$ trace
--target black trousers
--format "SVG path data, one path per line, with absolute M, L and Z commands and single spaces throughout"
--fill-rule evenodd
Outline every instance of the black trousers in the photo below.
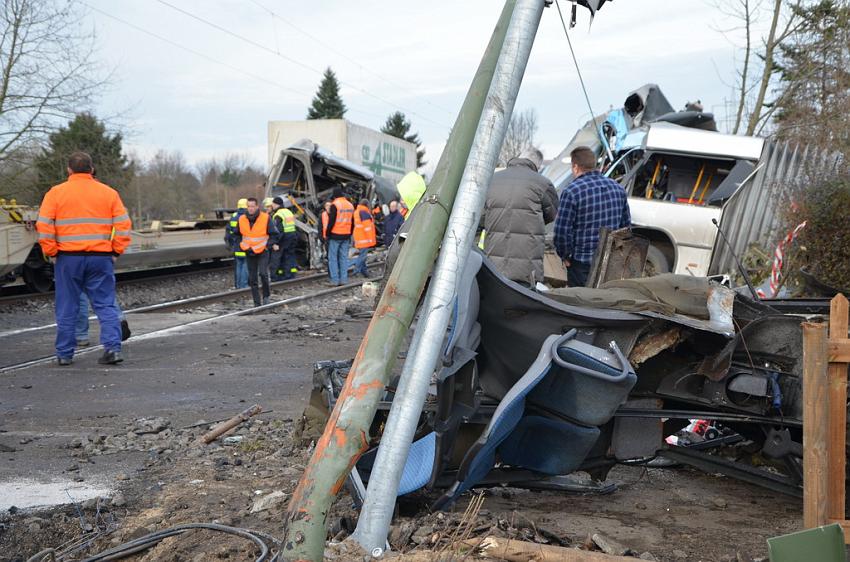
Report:
M 249 283 L 255 307 L 261 305 L 258 277 L 262 282 L 262 295 L 263 299 L 268 299 L 270 295 L 269 262 L 269 252 L 265 251 L 259 255 L 251 254 L 246 255 Z
M 272 281 L 278 281 L 282 279 L 282 275 L 277 272 L 281 269 L 283 250 L 282 248 L 277 251 L 273 250 L 265 252 L 269 254 L 269 272 Z
M 573 261 L 572 260 L 571 265 L 567 270 L 568 278 L 568 287 L 582 287 L 586 286 L 587 280 L 590 270 L 592 264 Z

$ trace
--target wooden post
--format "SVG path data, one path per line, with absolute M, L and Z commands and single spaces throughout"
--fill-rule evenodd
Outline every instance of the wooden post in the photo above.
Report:
M 804 511 L 803 516 L 805 528 L 814 528 L 827 523 L 828 465 L 828 454 L 827 450 L 829 434 L 828 382 L 827 323 L 804 322 L 802 326 L 803 338 L 803 402 L 804 494 Z
M 833 520 L 845 520 L 846 434 L 847 372 L 847 363 L 829 363 L 828 368 L 829 439 L 828 452 L 828 517 Z M 848 300 L 840 293 L 832 299 L 830 309 L 829 340 L 844 339 L 848 338 Z

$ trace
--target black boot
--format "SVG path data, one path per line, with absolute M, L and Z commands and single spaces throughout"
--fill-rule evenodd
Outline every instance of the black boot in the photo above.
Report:
M 120 326 L 121 324 L 121 342 L 125 341 L 131 337 L 131 331 L 129 327 L 128 323 L 126 319 L 121 319 Z
M 98 364 L 111 365 L 117 364 L 123 361 L 123 358 L 120 351 L 105 351 L 103 355 L 98 359 Z

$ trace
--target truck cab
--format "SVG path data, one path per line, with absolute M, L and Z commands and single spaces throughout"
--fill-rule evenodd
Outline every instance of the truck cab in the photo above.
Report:
M 373 174 L 371 170 L 340 157 L 308 139 L 303 139 L 280 151 L 271 168 L 266 185 L 266 197 L 282 197 L 291 203 L 291 211 L 295 214 L 298 237 L 296 253 L 299 264 L 314 269 L 321 266 L 324 249 L 319 233 L 323 203 L 331 196 L 334 186 L 341 185 L 345 197 L 355 205 L 362 199 L 368 199 L 371 207 L 388 203 L 390 199 L 399 197 L 394 182 Z

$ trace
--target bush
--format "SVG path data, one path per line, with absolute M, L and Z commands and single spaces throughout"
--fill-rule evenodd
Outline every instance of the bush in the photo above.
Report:
M 797 212 L 793 213 L 797 225 L 804 220 L 808 223 L 800 233 L 798 240 L 799 247 L 809 270 L 822 283 L 841 290 L 850 290 L 850 176 L 821 180 L 800 194 Z

